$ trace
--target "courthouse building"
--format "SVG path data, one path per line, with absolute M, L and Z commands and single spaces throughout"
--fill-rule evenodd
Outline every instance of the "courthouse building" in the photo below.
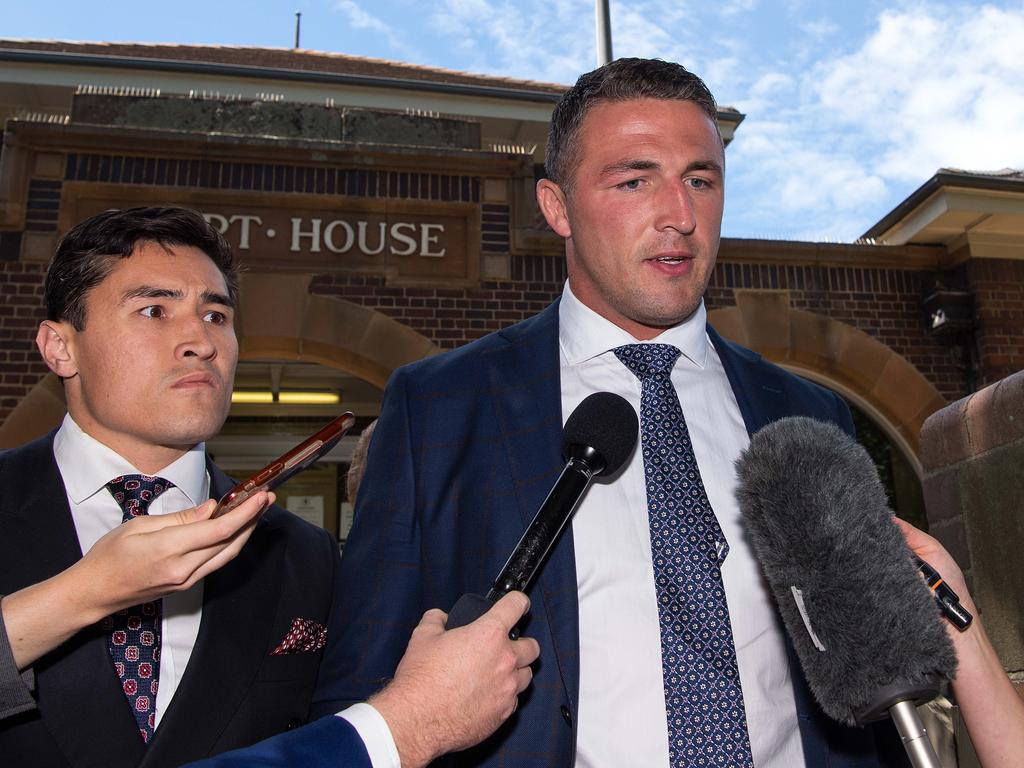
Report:
M 209 448 L 226 470 L 241 474 L 268 461 L 342 409 L 356 412 L 360 429 L 377 416 L 385 381 L 397 366 L 459 345 L 536 313 L 559 295 L 566 275 L 562 241 L 545 226 L 533 200 L 534 181 L 542 174 L 547 120 L 564 86 L 300 50 L 0 40 L 0 116 L 3 126 L 0 184 L 0 448 L 51 430 L 62 418 L 62 387 L 39 360 L 32 338 L 44 311 L 41 295 L 46 266 L 60 235 L 77 221 L 108 208 L 144 204 L 179 204 L 197 208 L 224 232 L 245 268 L 237 325 L 241 355 L 230 419 Z M 722 334 L 841 394 L 856 410 L 859 430 L 883 469 L 901 514 L 920 520 L 920 427 L 933 411 L 1024 366 L 1024 173 L 982 173 L 942 169 L 853 245 L 725 238 L 706 298 L 711 322 Z M 348 438 L 323 464 L 291 481 L 281 496 L 292 509 L 345 537 L 347 509 L 341 480 L 355 438 Z M 741 129 L 742 114 L 723 106 L 718 121 L 727 143 Z

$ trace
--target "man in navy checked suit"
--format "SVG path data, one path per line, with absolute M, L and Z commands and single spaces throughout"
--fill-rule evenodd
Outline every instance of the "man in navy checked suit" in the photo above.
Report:
M 365 697 L 401 654 L 400 642 L 426 606 L 451 606 L 462 593 L 486 591 L 564 466 L 560 451 L 562 425 L 576 403 L 592 390 L 611 389 L 639 404 L 639 385 L 610 352 L 616 346 L 653 340 L 682 347 L 683 354 L 673 374 L 709 497 L 732 548 L 723 568 L 755 762 L 759 766 L 879 766 L 874 732 L 844 728 L 827 721 L 811 699 L 739 524 L 734 498 L 732 461 L 757 429 L 784 416 L 803 415 L 829 420 L 852 432 L 849 408 L 833 393 L 793 376 L 721 337 L 707 324 L 702 298 L 717 256 L 724 197 L 724 147 L 716 126 L 716 104 L 701 80 L 674 63 L 631 59 L 617 61 L 582 76 L 554 110 L 547 147 L 548 178 L 537 183 L 538 202 L 551 228 L 565 239 L 569 279 L 561 300 L 528 320 L 456 350 L 397 370 L 388 385 L 342 567 L 343 665 L 333 676 L 343 681 L 337 697 L 353 701 Z M 669 764 L 649 545 L 642 479 L 642 457 L 637 449 L 621 476 L 592 486 L 531 590 L 532 608 L 522 627 L 542 646 L 533 684 L 513 717 L 482 745 L 450 758 L 458 765 L 548 768 Z

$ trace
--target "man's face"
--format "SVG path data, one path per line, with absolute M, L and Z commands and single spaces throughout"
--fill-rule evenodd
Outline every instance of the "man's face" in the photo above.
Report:
M 649 339 L 690 316 L 696 309 L 709 281 L 718 251 L 724 196 L 724 151 L 715 123 L 694 103 L 679 100 L 639 99 L 629 101 L 600 103 L 590 109 L 579 132 L 577 155 L 581 160 L 574 172 L 571 195 L 547 180 L 538 184 L 538 198 L 551 227 L 566 239 L 568 275 L 572 291 L 583 303 L 639 339 Z
M 45 323 L 39 334 L 42 350 L 48 324 L 62 335 L 66 356 L 63 369 L 46 360 L 64 379 L 69 412 L 83 430 L 134 463 L 143 471 L 156 471 L 196 444 L 216 434 L 227 416 L 238 349 L 225 279 L 211 259 L 198 248 L 185 246 L 168 247 L 146 242 L 137 244 L 131 256 L 118 261 L 111 273 L 85 297 L 85 330 L 75 331 L 69 323 Z

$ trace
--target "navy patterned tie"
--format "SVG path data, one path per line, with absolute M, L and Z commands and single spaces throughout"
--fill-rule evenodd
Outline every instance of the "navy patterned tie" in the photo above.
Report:
M 103 620 L 101 627 L 108 632 L 108 648 L 123 689 L 138 725 L 142 740 L 148 744 L 155 730 L 155 707 L 159 678 L 161 635 L 162 601 L 158 599 L 122 610 Z M 122 523 L 147 513 L 150 503 L 171 486 L 170 482 L 158 477 L 143 475 L 125 475 L 113 479 L 106 486 L 123 511 Z M 126 563 L 125 568 L 144 567 L 145 564 Z
M 673 768 L 685 766 L 753 766 L 728 607 L 720 570 L 729 548 L 706 495 L 678 397 L 669 375 L 681 352 L 674 346 L 659 344 L 636 344 L 617 348 L 612 351 L 641 381 L 641 437 L 645 474 L 652 553 L 661 634 L 663 677 L 668 725 L 670 764 Z

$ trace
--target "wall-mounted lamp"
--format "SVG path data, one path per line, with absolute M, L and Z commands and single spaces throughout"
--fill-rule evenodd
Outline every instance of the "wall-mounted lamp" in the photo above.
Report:
M 952 290 L 938 286 L 922 300 L 926 326 L 933 336 L 946 336 L 968 332 L 974 329 L 973 307 L 971 293 L 964 291 Z

